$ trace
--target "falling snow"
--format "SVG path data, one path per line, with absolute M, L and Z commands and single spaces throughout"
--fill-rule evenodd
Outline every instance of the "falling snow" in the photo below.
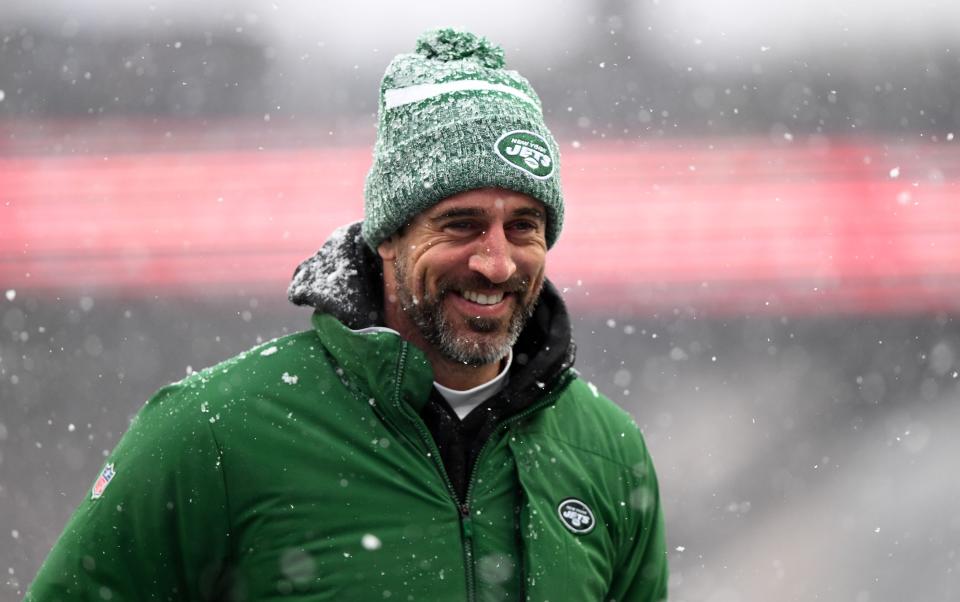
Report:
M 737 12 L 722 3 L 652 3 L 642 9 L 617 1 L 545 14 L 536 5 L 490 5 L 536 39 L 513 36 L 505 49 L 541 94 L 547 120 L 564 148 L 567 225 L 547 269 L 568 302 L 589 403 L 606 394 L 635 419 L 655 459 L 671 539 L 688 543 L 671 548 L 671 598 L 689 600 L 813 599 L 888 602 L 955 599 L 959 487 L 949 476 L 960 446 L 950 427 L 960 418 L 960 341 L 956 320 L 957 228 L 951 226 L 956 184 L 956 50 L 945 33 L 957 15 L 952 3 L 907 8 L 885 0 L 872 11 L 822 11 L 822 3 L 788 11 L 754 0 Z M 97 20 L 84 4 L 7 19 L 2 44 L 5 163 L 17 186 L 0 199 L 0 227 L 7 242 L 0 309 L 0 464 L 5 578 L 0 595 L 20 600 L 58 528 L 152 390 L 187 367 L 181 385 L 193 396 L 172 411 L 228 431 L 265 406 L 236 388 L 229 409 L 203 401 L 207 367 L 248 348 L 268 358 L 266 398 L 312 382 L 308 364 L 287 363 L 287 346 L 261 343 L 310 327 L 309 316 L 245 280 L 290 272 L 287 253 L 310 253 L 336 224 L 361 217 L 377 84 L 393 48 L 405 43 L 373 31 L 339 35 L 326 9 L 277 4 L 266 10 L 204 10 L 193 27 L 152 5 Z M 303 260 L 288 290 L 291 301 L 339 316 L 354 329 L 384 322 L 358 284 L 373 276 L 359 259 L 369 255 L 356 223 L 336 229 L 316 255 Z M 405 558 L 418 526 L 373 535 L 387 509 L 333 550 L 339 562 L 402 563 L 438 582 L 462 581 L 464 572 L 441 568 L 436 558 Z M 293 597 L 329 577 L 316 550 L 291 541 L 277 551 L 275 595 Z M 363 453 L 404 454 L 406 442 L 377 431 L 378 402 L 362 391 Z M 497 585 L 515 577 L 502 556 L 486 553 L 476 557 L 477 575 Z M 653 502 L 648 486 L 611 500 L 611 509 L 638 515 Z M 366 490 L 365 476 L 332 472 L 322 484 L 337 495 Z M 449 158 L 442 148 L 422 148 L 423 190 L 437 189 L 430 166 Z M 576 449 L 558 441 L 535 465 L 546 474 Z M 417 20 L 408 9 L 387 3 L 376 8 L 380 22 Z M 437 20 L 474 20 L 450 3 L 431 12 Z M 308 414 L 282 408 L 284 436 Z M 113 585 L 91 589 L 103 601 L 125 598 Z M 227 364 L 218 385 L 232 385 L 240 375 Z M 851 48 L 884 47 L 883 61 Z M 397 83 L 419 78 L 412 59 Z M 94 571 L 93 556 L 77 560 L 84 571 Z M 630 478 L 643 479 L 648 468 L 636 465 Z M 402 600 L 397 588 L 375 592 Z M 530 529 L 548 519 L 533 512 Z
M 382 547 L 382 543 L 380 539 L 376 536 L 368 533 L 363 535 L 362 540 L 362 546 L 367 550 L 371 550 L 371 551 L 380 549 Z

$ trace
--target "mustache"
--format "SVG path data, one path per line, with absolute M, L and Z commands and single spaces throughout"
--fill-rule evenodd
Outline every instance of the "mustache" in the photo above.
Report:
M 516 293 L 522 295 L 528 291 L 531 283 L 529 278 L 515 275 L 506 281 L 501 283 L 494 283 L 482 275 L 478 274 L 474 274 L 468 277 L 460 279 L 438 282 L 438 297 L 441 297 L 452 291 L 475 290 L 483 290 L 487 291 L 491 290 L 506 293 Z

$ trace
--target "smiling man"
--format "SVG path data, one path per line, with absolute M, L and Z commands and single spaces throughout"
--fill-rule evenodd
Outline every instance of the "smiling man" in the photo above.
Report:
M 466 390 L 490 381 L 502 372 L 500 362 L 509 355 L 527 320 L 532 314 L 544 281 L 546 250 L 546 211 L 542 203 L 524 194 L 502 189 L 478 189 L 457 194 L 418 215 L 404 228 L 379 246 L 379 256 L 394 268 L 384 270 L 384 284 L 387 295 L 386 323 L 426 353 L 438 383 L 452 389 Z
M 148 402 L 117 446 L 37 576 L 28 600 L 453 600 L 652 601 L 666 598 L 666 552 L 656 475 L 634 420 L 576 375 L 570 321 L 560 295 L 545 277 L 547 254 L 563 228 L 563 204 L 556 142 L 544 123 L 541 104 L 527 80 L 504 67 L 503 50 L 466 31 L 437 30 L 420 37 L 415 53 L 398 55 L 387 69 L 381 88 L 377 142 L 365 192 L 365 220 L 336 230 L 316 255 L 299 265 L 288 293 L 293 303 L 314 306 L 312 330 L 277 339 L 163 389 Z

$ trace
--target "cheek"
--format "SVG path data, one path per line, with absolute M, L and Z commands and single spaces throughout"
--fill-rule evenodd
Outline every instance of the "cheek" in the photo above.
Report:
M 449 281 L 455 281 L 468 273 L 469 254 L 465 252 L 443 252 L 439 249 L 433 249 L 433 252 L 428 251 L 414 263 L 414 274 L 417 285 L 432 293 L 439 289 L 439 284 Z
M 418 275 L 418 267 L 414 259 L 407 254 L 400 254 L 397 259 L 395 265 L 395 270 L 397 286 L 410 294 L 418 296 L 418 283 L 420 279 Z
M 420 296 L 432 296 L 438 290 L 438 282 L 442 279 L 443 271 L 438 269 L 432 262 L 420 260 L 412 263 L 407 280 L 407 285 Z
M 542 263 L 532 265 L 522 273 L 529 279 L 527 290 L 523 304 L 531 304 L 538 298 L 545 280 L 545 265 Z
M 542 269 L 541 272 L 532 278 L 529 289 L 530 301 L 531 302 L 537 299 L 542 291 L 542 288 L 545 281 L 545 273 Z
M 533 284 L 543 280 L 545 272 L 545 252 L 538 250 L 518 255 L 515 259 L 518 269 L 522 274 L 530 279 Z

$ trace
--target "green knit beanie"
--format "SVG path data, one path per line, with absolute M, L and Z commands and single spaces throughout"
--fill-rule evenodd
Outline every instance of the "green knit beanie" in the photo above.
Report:
M 544 203 L 547 211 L 546 243 L 552 247 L 561 232 L 564 210 L 559 174 L 559 154 L 557 144 L 544 123 L 541 102 L 527 80 L 518 73 L 504 68 L 504 51 L 481 36 L 452 29 L 426 31 L 417 41 L 415 53 L 397 55 L 388 66 L 381 84 L 377 139 L 365 188 L 365 217 L 362 228 L 363 236 L 372 250 L 416 215 L 450 196 L 476 188 L 498 187 L 526 194 Z

